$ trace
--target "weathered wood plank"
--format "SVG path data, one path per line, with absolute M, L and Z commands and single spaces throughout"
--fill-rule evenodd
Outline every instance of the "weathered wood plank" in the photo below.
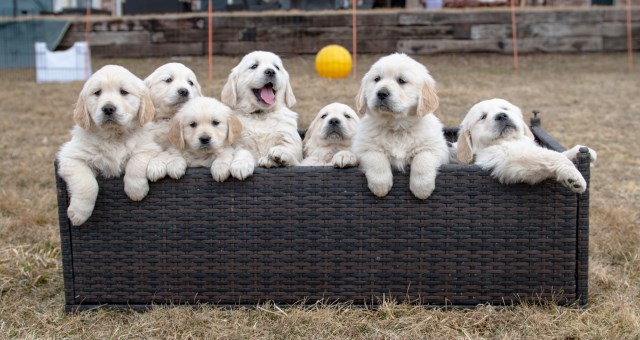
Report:
M 582 37 L 601 36 L 602 32 L 602 27 L 600 23 L 575 23 L 571 24 L 562 22 L 557 22 L 555 23 L 543 23 L 527 25 L 527 26 L 518 28 L 519 37 L 527 38 L 546 37 Z
M 482 24 L 480 25 L 472 25 L 470 29 L 470 38 L 474 40 L 489 39 L 503 39 L 509 37 L 512 33 L 512 28 L 510 24 Z
M 603 50 L 603 39 L 599 36 L 594 37 L 588 37 L 536 38 L 528 38 L 518 39 L 518 51 L 522 53 L 543 52 L 560 52 L 564 53 L 569 52 L 598 52 Z M 513 45 L 512 40 L 508 39 L 502 41 L 502 46 L 505 51 L 512 51 Z
M 430 11 L 408 12 L 399 14 L 398 19 L 398 25 L 437 25 L 460 24 L 497 24 L 510 22 L 510 12 L 506 10 L 476 11 L 469 10 L 444 10 L 440 11 Z
M 150 44 L 126 44 L 112 45 L 92 46 L 91 52 L 93 56 L 98 57 L 112 58 L 119 57 L 159 57 L 182 56 L 192 56 L 203 55 L 205 52 L 205 47 L 203 43 L 180 43 L 154 44 L 148 43 Z
M 397 51 L 409 54 L 427 54 L 446 53 L 469 52 L 502 52 L 502 48 L 500 47 L 499 40 L 402 40 L 397 42 Z

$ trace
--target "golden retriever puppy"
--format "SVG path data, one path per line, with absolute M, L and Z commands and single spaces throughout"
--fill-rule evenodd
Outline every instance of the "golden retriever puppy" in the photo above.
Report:
M 441 123 L 433 114 L 439 104 L 434 81 L 426 67 L 404 54 L 396 53 L 381 58 L 371 66 L 370 70 L 364 75 L 356 100 L 357 110 L 362 116 L 353 144 L 353 150 L 367 179 L 369 189 L 378 197 L 386 196 L 393 185 L 392 167 L 402 171 L 410 164 L 410 190 L 418 199 L 427 199 L 435 188 L 435 181 L 438 169 L 443 164 L 447 163 L 449 154 Z
M 338 168 L 352 167 L 357 165 L 357 159 L 351 150 L 352 140 L 360 120 L 358 116 L 349 106 L 339 103 L 332 103 L 321 109 L 308 128 L 303 141 L 303 152 L 304 158 L 301 165 L 306 166 L 324 166 L 331 165 Z
M 124 190 L 132 200 L 139 201 L 147 195 L 149 189 L 147 177 L 148 163 L 161 149 L 150 134 L 141 127 L 153 119 L 155 112 L 148 90 L 143 81 L 121 66 L 107 65 L 96 72 L 88 79 L 80 93 L 73 115 L 76 124 L 73 129 L 71 140 L 63 145 L 57 155 L 59 174 L 66 182 L 70 197 L 70 202 L 67 214 L 72 224 L 77 226 L 83 224 L 92 214 L 98 192 L 97 174 L 108 178 L 121 176 L 124 171 Z
M 457 149 L 457 156 L 460 162 L 468 164 L 474 163 L 486 170 L 491 171 L 491 175 L 502 183 L 509 184 L 521 182 L 535 184 L 547 179 L 553 178 L 569 189 L 577 193 L 583 193 L 586 189 L 586 181 L 569 158 L 575 159 L 581 145 L 561 153 L 544 148 L 536 144 L 534 136 L 525 123 L 520 108 L 503 99 L 492 99 L 479 102 L 472 107 L 461 123 L 458 136 Z M 595 161 L 597 153 L 590 149 L 591 158 Z
M 239 144 L 245 150 L 242 158 L 247 168 L 253 167 L 249 163 L 256 163 L 262 167 L 296 166 L 302 161 L 302 141 L 297 130 L 297 113 L 289 110 L 296 102 L 289 80 L 289 75 L 278 56 L 270 52 L 257 51 L 245 55 L 238 65 L 233 68 L 221 93 L 221 100 L 233 109 L 244 128 Z
M 167 137 L 170 126 L 169 120 L 174 117 L 180 108 L 191 99 L 202 96 L 201 87 L 194 72 L 184 64 L 178 63 L 167 63 L 154 70 L 144 81 L 148 88 L 156 111 L 156 115 L 153 122 L 144 127 L 154 135 L 154 140 L 165 150 L 171 145 Z M 176 179 L 181 177 L 186 167 L 184 160 L 166 152 L 162 152 L 152 160 L 150 168 L 156 170 L 149 173 L 149 179 L 155 182 L 167 175 Z
M 235 151 L 234 143 L 242 132 L 242 126 L 229 107 L 212 98 L 204 97 L 198 97 L 186 103 L 171 122 L 168 138 L 172 145 L 168 152 L 175 155 L 179 155 L 185 159 L 187 167 L 209 167 L 214 180 L 220 182 L 226 180 L 230 174 Z M 170 169 L 172 163 L 169 163 L 168 173 L 179 172 L 181 169 Z M 239 176 L 240 180 L 248 176 Z M 183 168 L 181 176 L 187 168 Z
M 201 87 L 194 72 L 183 64 L 174 62 L 165 64 L 159 67 L 147 77 L 144 81 L 149 90 L 156 111 L 156 115 L 154 121 L 166 120 L 170 119 L 175 115 L 182 105 L 191 99 L 202 96 Z

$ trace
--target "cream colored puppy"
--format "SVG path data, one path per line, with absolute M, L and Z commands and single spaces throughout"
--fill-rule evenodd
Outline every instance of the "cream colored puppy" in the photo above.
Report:
M 460 126 L 457 145 L 457 157 L 463 163 L 474 163 L 486 170 L 491 171 L 491 175 L 502 183 L 509 184 L 521 182 L 535 184 L 547 179 L 553 178 L 569 189 L 577 193 L 583 193 L 586 189 L 586 181 L 570 159 L 575 159 L 579 149 L 579 145 L 562 153 L 540 147 L 535 141 L 533 135 L 525 123 L 520 109 L 506 100 L 500 99 L 493 99 L 480 102 L 474 105 L 463 120 Z M 596 152 L 590 149 L 591 158 L 595 162 Z
M 360 120 L 356 113 L 347 105 L 339 103 L 332 103 L 321 109 L 308 128 L 303 141 L 303 150 L 304 158 L 301 165 L 308 166 L 324 166 L 331 165 L 338 168 L 357 166 L 357 159 L 351 150 L 352 142 L 355 133 Z
M 231 168 L 235 152 L 234 143 L 241 133 L 242 126 L 238 119 L 234 116 L 231 109 L 222 103 L 212 98 L 204 97 L 198 97 L 186 103 L 171 122 L 168 138 L 173 146 L 169 148 L 168 153 L 181 155 L 185 160 L 188 167 L 209 167 L 214 180 L 221 182 L 227 179 L 231 173 Z M 177 169 L 170 169 L 173 163 L 169 163 L 167 171 L 179 173 L 180 178 L 187 168 Z M 242 180 L 249 175 L 236 177 Z
M 278 56 L 270 52 L 258 51 L 246 54 L 237 66 L 233 68 L 222 91 L 221 100 L 233 109 L 244 128 L 239 144 L 245 151 L 241 158 L 247 168 L 252 167 L 251 162 L 267 168 L 274 167 L 299 165 L 302 159 L 302 141 L 297 130 L 297 113 L 289 110 L 296 102 L 289 80 L 289 75 Z
M 353 150 L 367 179 L 369 189 L 377 196 L 381 197 L 387 195 L 393 184 L 392 167 L 403 171 L 406 166 L 410 164 L 410 190 L 418 199 L 427 199 L 435 188 L 435 180 L 439 166 L 448 162 L 449 153 L 443 133 L 441 121 L 432 114 L 439 105 L 435 87 L 435 82 L 425 67 L 405 54 L 396 53 L 379 59 L 364 76 L 356 100 L 357 111 L 364 116 L 361 121 L 353 143 Z
M 167 137 L 170 126 L 170 121 L 186 102 L 192 99 L 202 96 L 201 87 L 194 72 L 184 64 L 178 63 L 167 63 L 154 70 L 144 81 L 149 90 L 156 111 L 156 115 L 153 122 L 144 127 L 154 135 L 154 140 L 165 150 L 171 145 Z M 149 173 L 149 179 L 155 182 L 167 175 L 176 179 L 182 176 L 186 167 L 184 159 L 163 151 L 158 156 L 151 160 L 150 168 L 156 170 Z
M 147 77 L 144 81 L 150 92 L 153 103 L 156 110 L 156 115 L 153 121 L 158 121 L 171 119 L 183 105 L 191 99 L 202 96 L 201 87 L 194 72 L 183 64 L 179 63 L 168 63 L 159 67 Z
M 71 140 L 63 145 L 57 155 L 58 173 L 66 182 L 70 197 L 70 202 L 67 214 L 72 224 L 77 226 L 83 224 L 92 213 L 98 193 L 97 174 L 108 178 L 121 176 L 124 171 L 124 190 L 132 200 L 139 201 L 147 195 L 149 188 L 147 179 L 148 163 L 161 149 L 148 132 L 141 127 L 152 120 L 155 113 L 148 90 L 143 81 L 121 66 L 107 65 L 94 73 L 86 82 L 79 96 L 74 112 L 74 120 L 77 125 L 73 127 Z

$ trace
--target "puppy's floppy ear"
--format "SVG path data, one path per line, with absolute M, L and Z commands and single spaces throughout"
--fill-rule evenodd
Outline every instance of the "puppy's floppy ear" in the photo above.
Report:
M 82 128 L 86 130 L 90 129 L 92 122 L 92 120 L 86 106 L 86 95 L 83 90 L 79 96 L 73 114 L 74 122 Z
M 317 116 L 310 124 L 306 131 L 305 136 L 303 140 L 303 145 L 306 145 L 308 141 L 312 139 L 317 129 L 317 127 L 320 123 L 319 122 L 321 119 Z
M 179 119 L 174 118 L 171 121 L 171 125 L 168 134 L 168 139 L 170 143 L 182 151 L 185 147 L 182 129 Z
M 460 161 L 465 164 L 469 164 L 473 162 L 472 142 L 470 132 L 470 130 L 462 126 L 458 130 L 457 151 L 457 156 Z
M 144 126 L 148 122 L 152 121 L 156 113 L 151 96 L 149 91 L 146 87 L 142 92 L 140 100 L 140 105 L 138 113 L 140 126 Z
M 366 112 L 366 100 L 365 93 L 364 78 L 363 81 L 357 95 L 356 96 L 356 112 L 359 116 L 363 116 Z
M 221 101 L 228 106 L 234 109 L 237 103 L 237 83 L 239 76 L 239 71 L 236 66 L 231 72 L 226 83 L 223 88 L 221 94 Z
M 424 82 L 416 111 L 417 116 L 424 116 L 435 111 L 439 105 L 439 99 L 437 95 L 434 81 L 432 79 L 428 79 Z
M 291 84 L 289 79 L 287 79 L 287 85 L 285 91 L 284 98 L 286 106 L 289 108 L 293 107 L 296 103 L 297 102 L 292 89 Z
M 194 79 L 194 85 L 196 92 L 197 95 L 199 96 L 203 96 L 201 86 L 197 80 L 198 79 Z
M 526 136 L 535 141 L 535 137 L 534 135 L 527 124 L 525 124 L 527 123 L 523 124 L 524 128 L 525 137 Z
M 227 139 L 229 142 L 229 144 L 234 144 L 237 139 L 239 138 L 243 128 L 242 124 L 236 116 L 232 114 L 232 115 L 229 116 L 228 121 L 228 126 Z

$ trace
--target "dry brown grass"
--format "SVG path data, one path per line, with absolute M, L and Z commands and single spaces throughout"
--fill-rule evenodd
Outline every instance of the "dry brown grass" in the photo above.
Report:
M 457 124 L 471 105 L 479 100 L 498 96 L 510 99 L 527 113 L 534 108 L 542 109 L 543 127 L 566 147 L 580 142 L 599 150 L 599 161 L 592 169 L 590 273 L 590 307 L 584 310 L 549 306 L 523 306 L 503 308 L 483 306 L 468 310 L 435 310 L 387 303 L 377 310 L 366 310 L 344 305 L 319 305 L 285 308 L 264 304 L 255 309 L 227 310 L 208 306 L 159 308 L 143 313 L 100 310 L 71 315 L 64 314 L 53 162 L 56 150 L 67 138 L 72 123 L 71 112 L 82 83 L 37 85 L 31 82 L 0 81 L 0 338 L 43 338 L 56 337 L 89 338 L 423 338 L 571 338 L 640 339 L 640 217 L 638 211 L 640 192 L 640 138 L 636 135 L 640 128 L 638 92 L 640 85 L 638 71 L 627 73 L 624 54 L 590 54 L 586 55 L 542 55 L 521 57 L 521 71 L 512 72 L 510 56 L 484 55 L 435 56 L 418 58 L 429 67 L 438 83 L 442 102 L 438 114 L 448 126 Z M 313 57 L 295 57 L 284 60 L 293 80 L 301 126 L 306 126 L 321 106 L 334 100 L 352 105 L 359 83 L 352 79 L 333 81 L 320 79 L 313 73 Z M 182 59 L 199 74 L 205 94 L 218 97 L 227 74 L 239 58 L 215 58 L 214 80 L 208 82 L 205 58 Z M 142 77 L 167 60 L 95 60 L 93 64 L 120 63 Z M 361 56 L 358 72 L 361 76 L 376 56 Z

